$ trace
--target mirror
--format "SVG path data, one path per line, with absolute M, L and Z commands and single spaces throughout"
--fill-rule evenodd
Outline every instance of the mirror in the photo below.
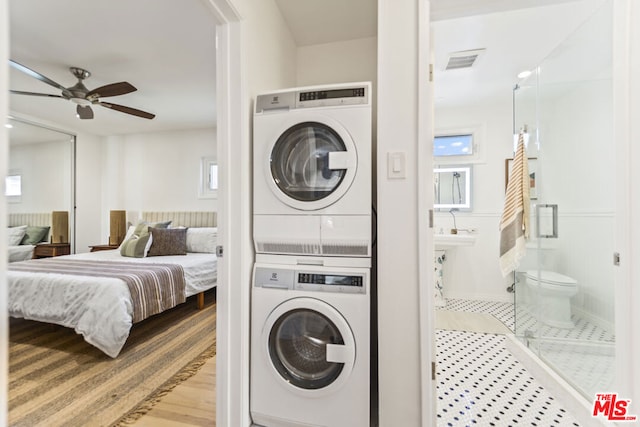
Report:
M 434 209 L 450 209 L 471 210 L 471 166 L 462 167 L 452 166 L 444 168 L 434 168 Z
M 75 193 L 74 189 L 75 179 L 75 136 L 70 134 L 19 118 L 9 117 L 7 124 L 9 139 L 9 155 L 8 178 L 17 185 L 12 188 L 12 194 L 6 197 L 8 213 L 50 213 L 54 211 L 68 211 L 69 241 L 71 247 L 71 253 L 75 253 Z

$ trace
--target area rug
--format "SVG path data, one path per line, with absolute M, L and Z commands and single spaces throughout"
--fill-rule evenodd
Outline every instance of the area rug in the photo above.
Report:
M 508 334 L 512 331 L 495 317 L 489 314 L 481 313 L 475 313 L 456 311 L 436 310 L 435 323 L 436 329 L 453 330 L 469 332 L 474 332 L 498 334 Z
M 216 314 L 215 293 L 207 293 L 205 297 L 205 309 L 197 310 L 195 298 L 191 298 L 184 304 L 134 325 L 125 346 L 119 356 L 114 360 L 87 343 L 70 328 L 19 319 L 10 318 L 9 371 L 9 426 L 102 426 L 125 425 L 147 412 L 160 397 L 193 374 L 210 358 L 215 355 L 216 332 Z

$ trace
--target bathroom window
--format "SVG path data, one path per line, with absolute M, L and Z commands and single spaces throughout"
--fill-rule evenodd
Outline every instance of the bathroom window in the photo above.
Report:
M 433 142 L 433 154 L 435 163 L 440 164 L 454 164 L 458 165 L 484 162 L 483 138 L 484 134 L 482 125 L 476 126 L 469 126 L 444 129 L 436 129 L 435 136 Z
M 462 134 L 460 135 L 446 135 L 436 136 L 434 139 L 434 157 L 451 156 L 470 156 L 474 154 L 473 134 Z

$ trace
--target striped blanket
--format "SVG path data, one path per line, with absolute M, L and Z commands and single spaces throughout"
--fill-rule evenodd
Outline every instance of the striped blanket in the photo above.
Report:
M 146 318 L 164 311 L 186 301 L 184 271 L 182 266 L 175 264 L 159 264 L 109 261 L 97 261 L 70 259 L 63 257 L 57 257 L 13 263 L 8 266 L 8 271 L 14 271 L 112 278 L 121 279 L 127 284 L 131 295 L 133 310 L 133 323 L 138 322 Z
M 529 235 L 530 187 L 527 156 L 522 132 L 518 140 L 518 144 L 508 182 L 503 211 L 500 222 L 500 266 L 503 277 L 516 270 L 519 265 L 520 259 L 526 255 L 526 241 Z

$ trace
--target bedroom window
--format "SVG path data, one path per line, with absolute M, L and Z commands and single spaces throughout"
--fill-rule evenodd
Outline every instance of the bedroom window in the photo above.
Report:
M 7 176 L 5 180 L 5 194 L 8 202 L 19 202 L 21 198 L 22 193 L 21 180 L 21 175 L 13 173 Z
M 217 161 L 212 157 L 203 157 L 201 160 L 199 198 L 217 198 L 218 182 L 218 168 Z

